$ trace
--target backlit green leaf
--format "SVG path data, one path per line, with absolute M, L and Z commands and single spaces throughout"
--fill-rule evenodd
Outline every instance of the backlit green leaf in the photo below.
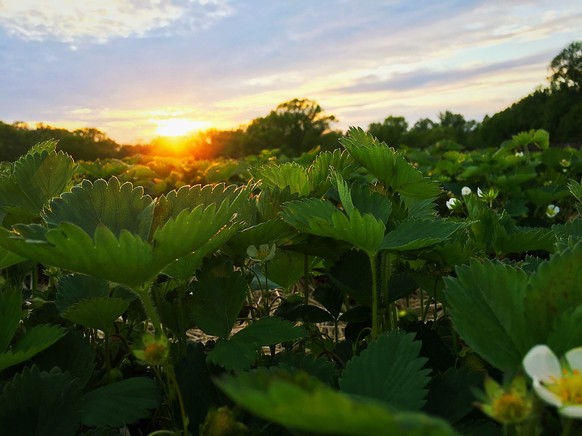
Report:
M 107 296 L 82 300 L 70 306 L 60 314 L 62 317 L 74 323 L 81 325 L 85 327 L 99 329 L 106 332 L 110 332 L 113 327 L 113 322 L 123 314 L 129 307 L 131 301 L 120 298 Z
M 264 370 L 233 377 L 225 377 L 216 382 L 223 391 L 240 406 L 262 418 L 290 428 L 309 432 L 338 435 L 358 435 L 451 436 L 457 433 L 444 421 L 418 413 L 392 413 L 379 402 L 352 397 L 335 391 L 303 373 L 298 373 L 292 376 L 284 372 L 272 374 Z

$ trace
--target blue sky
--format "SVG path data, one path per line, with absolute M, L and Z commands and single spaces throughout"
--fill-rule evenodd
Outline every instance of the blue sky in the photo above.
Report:
M 147 142 L 159 132 L 158 128 L 174 118 L 193 128 L 235 128 L 267 113 L 278 104 L 296 97 L 313 99 L 340 121 L 333 127 L 343 130 L 352 125 L 365 127 L 390 115 L 405 116 L 411 125 L 420 118 L 436 119 L 439 112 L 449 110 L 479 121 L 487 114 L 498 112 L 546 83 L 548 63 L 570 42 L 582 39 L 582 7 L 579 1 L 471 0 L 416 1 L 396 0 L 253 0 L 0 0 L 0 120 L 5 122 L 26 121 L 32 126 L 38 122 L 67 128 L 96 127 L 121 143 Z

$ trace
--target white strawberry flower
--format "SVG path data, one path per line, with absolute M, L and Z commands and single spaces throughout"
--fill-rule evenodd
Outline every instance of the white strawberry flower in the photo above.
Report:
M 565 353 L 563 365 L 558 358 L 547 345 L 535 345 L 523 359 L 523 366 L 526 373 L 533 379 L 533 387 L 538 396 L 544 401 L 558 408 L 559 413 L 564 416 L 582 419 L 582 347 L 572 349 Z
M 549 204 L 546 209 L 546 216 L 549 218 L 553 218 L 560 212 L 560 208 L 556 205 L 552 204 Z
M 453 210 L 458 208 L 461 206 L 462 202 L 458 199 L 453 197 L 448 200 L 447 199 L 446 205 L 449 210 Z

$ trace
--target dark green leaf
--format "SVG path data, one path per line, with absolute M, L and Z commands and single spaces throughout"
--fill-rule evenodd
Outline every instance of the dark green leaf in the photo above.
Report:
M 11 366 L 21 363 L 31 358 L 41 351 L 49 347 L 61 338 L 67 332 L 62 327 L 51 325 L 41 324 L 31 328 L 27 332 L 12 348 L 5 352 L 0 354 L 0 371 Z
M 76 436 L 80 423 L 81 411 L 80 396 L 80 386 L 73 382 L 72 375 L 55 367 L 49 372 L 39 371 L 38 367 L 33 366 L 16 375 L 6 384 L 0 397 L 0 429 L 3 434 L 9 435 L 60 436 Z
M 161 398 L 161 391 L 153 380 L 145 377 L 135 377 L 95 389 L 84 396 L 82 402 L 82 423 L 89 426 L 107 425 L 113 427 L 120 427 L 137 421 L 150 415 L 150 410 L 159 407 Z
M 547 345 L 559 356 L 563 355 L 568 351 L 573 348 L 579 347 L 582 342 L 582 306 L 578 305 L 577 307 L 564 311 L 555 321 L 549 334 L 547 341 Z
M 519 366 L 524 355 L 529 349 L 530 343 L 529 334 L 532 324 L 526 325 L 523 304 L 528 277 L 522 270 L 498 262 L 471 260 L 470 265 L 456 266 L 457 278 L 445 277 L 447 289 L 445 294 L 454 325 L 462 339 L 492 365 L 502 370 L 509 370 Z
M 91 344 L 84 335 L 82 331 L 70 330 L 62 338 L 49 348 L 39 353 L 33 357 L 33 361 L 41 370 L 50 371 L 53 367 L 58 367 L 62 370 L 71 374 L 81 387 L 85 386 L 91 376 L 96 365 L 96 353 Z
M 222 366 L 229 370 L 242 370 L 249 369 L 258 357 L 260 347 L 270 345 L 296 340 L 306 336 L 306 331 L 301 327 L 297 327 L 293 323 L 274 317 L 264 317 L 255 321 L 237 333 L 229 340 L 223 340 L 218 342 L 213 350 L 208 353 L 208 357 L 209 361 Z
M 82 274 L 71 274 L 62 277 L 57 284 L 57 291 L 55 303 L 58 310 L 63 311 L 72 305 L 82 300 L 101 297 L 109 296 L 110 292 L 109 284 L 106 280 Z
M 432 379 L 429 385 L 429 391 L 426 406 L 422 409 L 431 415 L 440 417 L 454 424 L 474 409 L 473 405 L 475 397 L 471 389 L 473 387 L 482 387 L 483 375 L 479 373 L 470 371 L 465 368 L 458 368 L 450 367 L 442 374 L 438 375 Z
M 424 403 L 427 392 L 426 386 L 429 380 L 429 369 L 422 369 L 427 359 L 419 356 L 421 343 L 414 341 L 414 334 L 391 333 L 383 334 L 358 356 L 352 358 L 347 364 L 340 378 L 340 387 L 343 392 L 377 400 L 384 402 L 391 407 L 398 410 L 420 410 Z
M 248 291 L 248 284 L 246 279 L 240 271 L 230 271 L 227 276 L 215 276 L 212 271 L 197 274 L 197 281 L 192 284 L 193 296 L 193 312 L 197 325 L 207 334 L 224 338 L 229 336 L 241 309 Z
M 18 327 L 21 319 L 22 307 L 22 290 L 15 288 L 8 288 L 0 292 L 0 353 L 1 353 L 7 350 Z
M 546 343 L 549 334 L 552 329 L 552 325 L 562 314 L 571 309 L 582 305 L 582 242 L 578 242 L 573 248 L 553 255 L 550 260 L 541 264 L 535 274 L 531 276 L 529 283 L 525 300 L 526 315 L 529 327 L 529 334 L 532 338 L 531 347 L 537 343 Z
M 437 220 L 422 220 L 410 219 L 402 222 L 392 231 L 387 234 L 380 247 L 381 249 L 399 251 L 413 250 L 427 247 L 443 241 L 451 237 L 453 233 L 463 228 L 467 227 L 467 223 Z

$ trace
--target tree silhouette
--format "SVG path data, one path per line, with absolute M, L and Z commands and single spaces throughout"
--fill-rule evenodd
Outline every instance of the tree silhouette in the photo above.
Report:
M 553 59 L 550 65 L 550 69 L 552 73 L 549 79 L 551 83 L 550 85 L 552 89 L 559 89 L 565 86 L 580 90 L 582 89 L 582 41 L 575 41 L 569 45 Z

